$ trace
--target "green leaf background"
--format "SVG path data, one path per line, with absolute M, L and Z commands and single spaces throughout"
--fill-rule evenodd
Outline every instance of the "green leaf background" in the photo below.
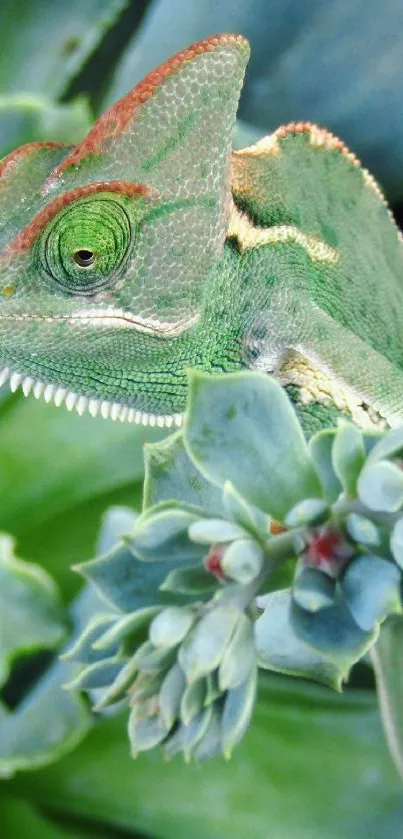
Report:
M 319 0 L 220 0 L 69 0 L 5 0 L 0 7 L 0 156 L 22 143 L 38 140 L 79 141 L 94 117 L 161 61 L 193 41 L 219 31 L 240 31 L 251 40 L 252 56 L 241 103 L 236 142 L 242 146 L 287 121 L 301 119 L 320 122 L 342 137 L 380 181 L 398 212 L 403 192 L 403 142 L 401 95 L 403 60 L 403 7 L 400 0 L 332 0 L 325 4 Z M 166 766 L 157 754 L 144 756 L 136 763 L 129 758 L 123 719 L 107 716 L 91 726 L 84 704 L 75 704 L 76 722 L 68 727 L 72 707 L 60 686 L 67 673 L 56 662 L 12 713 L 14 730 L 17 715 L 36 707 L 38 738 L 53 711 L 60 713 L 59 746 L 52 765 L 31 771 L 41 761 L 29 754 L 23 737 L 13 748 L 17 766 L 31 768 L 2 783 L 0 794 L 3 833 L 7 839 L 28 835 L 35 839 L 75 839 L 146 835 L 158 839 L 216 839 L 272 836 L 276 839 L 388 839 L 400 836 L 403 805 L 401 786 L 384 744 L 373 690 L 356 675 L 360 690 L 349 689 L 342 697 L 284 676 L 264 678 L 254 724 L 229 765 L 218 761 L 200 769 L 185 767 L 178 759 Z M 81 583 L 68 567 L 93 555 L 101 516 L 111 504 L 141 508 L 143 468 L 142 443 L 161 439 L 161 432 L 77 416 L 34 400 L 5 393 L 0 403 L 0 528 L 16 537 L 18 555 L 40 564 L 59 584 L 65 605 L 70 603 Z M 395 667 L 400 630 L 395 630 L 377 648 L 383 657 L 383 671 L 392 688 L 392 716 L 400 727 L 399 683 Z M 153 462 L 150 449 L 149 470 L 161 470 L 163 464 Z M 0 720 L 0 751 L 6 748 Z M 37 743 L 37 753 L 47 750 L 45 740 Z

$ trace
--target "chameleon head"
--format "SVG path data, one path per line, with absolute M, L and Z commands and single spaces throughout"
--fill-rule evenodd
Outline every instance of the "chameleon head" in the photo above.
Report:
M 99 119 L 82 143 L 74 148 L 48 143 L 30 143 L 7 156 L 0 166 L 0 381 L 10 376 L 11 384 L 82 411 L 89 407 L 91 413 L 168 425 L 178 421 L 186 400 L 185 367 L 201 364 L 209 356 L 202 316 L 209 274 L 222 256 L 230 206 L 229 161 L 232 129 L 249 49 L 246 41 L 238 35 L 221 35 L 193 45 L 152 73 Z

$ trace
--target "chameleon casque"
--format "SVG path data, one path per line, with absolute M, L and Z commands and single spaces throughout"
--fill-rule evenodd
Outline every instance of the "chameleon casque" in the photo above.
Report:
M 0 380 L 68 408 L 153 425 L 179 425 L 186 402 L 186 368 L 195 367 L 210 371 L 231 371 L 246 367 L 264 370 L 276 376 L 293 398 L 308 434 L 344 413 L 365 429 L 399 423 L 403 415 L 403 247 L 401 237 L 375 181 L 342 142 L 325 130 L 307 123 L 291 123 L 247 149 L 231 152 L 231 134 L 250 47 L 242 36 L 223 34 L 197 43 L 164 64 L 101 116 L 82 143 L 73 148 L 53 143 L 31 143 L 16 150 L 0 162 Z

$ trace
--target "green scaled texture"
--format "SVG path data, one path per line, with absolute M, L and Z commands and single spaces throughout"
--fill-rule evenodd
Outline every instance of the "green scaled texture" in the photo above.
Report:
M 193 367 L 205 372 L 228 372 L 249 368 L 267 371 L 279 381 L 295 403 L 307 436 L 343 416 L 368 431 L 402 420 L 402 241 L 378 185 L 344 144 L 327 131 L 309 123 L 291 123 L 246 149 L 232 152 L 231 137 L 250 47 L 241 35 L 221 33 L 192 45 L 158 67 L 100 117 L 81 143 L 73 147 L 43 142 L 22 146 L 0 161 L 0 380 L 62 405 L 105 417 L 170 427 L 181 423 L 187 395 L 186 369 Z M 53 59 L 51 50 L 40 70 L 48 81 Z M 356 472 L 362 452 L 357 451 Z

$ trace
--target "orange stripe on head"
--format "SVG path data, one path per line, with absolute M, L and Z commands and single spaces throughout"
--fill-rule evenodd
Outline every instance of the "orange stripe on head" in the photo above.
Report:
M 66 144 L 57 142 L 31 142 L 21 146 L 6 156 L 0 161 L 0 178 L 6 177 L 14 167 L 14 164 L 21 159 L 44 149 L 55 148 L 72 148 Z
M 216 47 L 234 44 L 247 45 L 247 41 L 241 35 L 229 34 L 214 35 L 194 44 L 179 53 L 148 74 L 143 80 L 121 99 L 109 108 L 97 121 L 84 140 L 53 170 L 48 180 L 52 181 L 71 166 L 77 165 L 89 154 L 102 152 L 102 142 L 108 138 L 115 137 L 122 133 L 135 115 L 137 110 L 150 99 L 164 80 L 179 71 L 184 64 L 201 54 L 214 51 Z M 46 189 L 46 181 L 44 187 Z
M 78 187 L 64 193 L 56 198 L 39 212 L 30 223 L 15 237 L 9 243 L 3 252 L 2 257 L 9 257 L 18 253 L 22 253 L 33 245 L 42 231 L 53 217 L 65 207 L 79 199 L 101 192 L 114 192 L 129 197 L 140 196 L 150 198 L 156 198 L 158 194 L 156 190 L 149 188 L 142 184 L 135 184 L 125 181 L 112 181 L 93 183 Z

